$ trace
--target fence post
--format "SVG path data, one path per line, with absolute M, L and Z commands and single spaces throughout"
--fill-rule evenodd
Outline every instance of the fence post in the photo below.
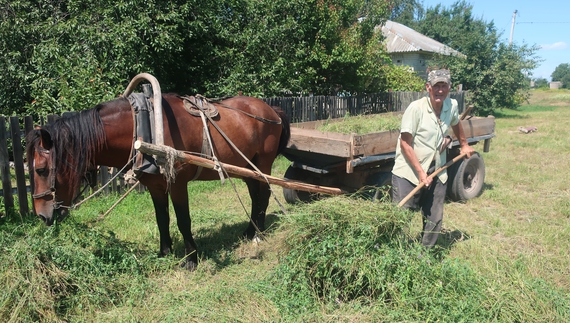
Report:
M 6 122 L 5 118 L 0 116 L 0 173 L 2 180 L 2 187 L 3 191 L 4 203 L 6 210 L 14 207 L 14 202 L 12 194 L 11 178 L 10 173 L 9 159 L 9 155 L 7 147 L 6 128 Z
M 109 179 L 109 168 L 106 166 L 100 166 L 99 171 L 101 175 L 101 185 L 105 185 L 108 183 Z M 109 194 L 110 190 L 109 185 L 105 186 L 103 190 L 104 194 Z
M 21 142 L 21 134 L 19 121 L 19 117 L 15 116 L 10 117 L 10 125 L 12 138 L 14 162 L 16 177 L 20 214 L 24 216 L 28 215 L 29 209 L 28 204 L 26 182 L 24 167 L 23 156 L 23 148 Z
M 25 118 L 24 116 L 25 135 L 27 136 L 30 132 L 34 130 L 34 127 L 33 120 L 32 116 L 26 116 Z M 29 161 L 25 161 L 28 163 L 27 171 L 30 185 L 30 198 L 33 193 L 34 184 L 34 180 L 32 172 L 33 172 L 33 168 L 29 166 Z M 32 210 L 35 215 L 35 209 L 32 203 Z

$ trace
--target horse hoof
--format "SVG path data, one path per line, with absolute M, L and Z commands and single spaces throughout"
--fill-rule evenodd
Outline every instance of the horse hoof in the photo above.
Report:
M 258 244 L 262 242 L 262 239 L 258 236 L 256 234 L 252 240 L 252 243 L 257 245 Z
M 192 261 L 186 260 L 185 260 L 181 262 L 180 267 L 181 267 L 191 272 L 195 271 L 197 268 L 197 263 Z
M 252 232 L 254 233 L 248 231 L 244 231 L 242 235 L 243 235 L 243 237 L 249 240 L 253 240 L 257 235 L 256 232 Z
M 256 232 L 252 239 L 251 239 L 253 243 L 257 244 L 261 243 L 264 239 L 264 238 L 263 234 L 259 234 Z
M 166 249 L 168 250 L 164 251 L 162 250 L 158 252 L 158 258 L 163 258 L 169 255 L 170 254 L 170 250 Z

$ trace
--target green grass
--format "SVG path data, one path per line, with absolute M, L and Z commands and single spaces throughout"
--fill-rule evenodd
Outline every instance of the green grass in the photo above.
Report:
M 383 114 L 379 115 L 370 115 L 366 116 L 358 115 L 354 116 L 346 115 L 341 122 L 333 122 L 329 120 L 320 126 L 318 130 L 325 132 L 331 132 L 348 134 L 355 133 L 360 135 L 365 134 L 383 131 L 390 131 L 399 129 L 401 125 L 401 114 Z
M 329 198 L 306 205 L 286 206 L 287 214 L 283 214 L 277 202 L 270 202 L 266 240 L 258 244 L 241 240 L 241 234 L 247 226 L 247 211 L 250 203 L 243 182 L 235 181 L 237 193 L 230 183 L 198 182 L 189 184 L 193 231 L 199 247 L 200 266 L 191 274 L 178 267 L 184 245 L 173 216 L 170 221 L 176 255 L 158 259 L 158 235 L 149 193 L 132 193 L 105 218 L 99 217 L 119 198 L 115 195 L 97 198 L 85 204 L 65 221 L 47 229 L 39 220 L 8 215 L 0 219 L 0 285 L 0 322 L 380 322 L 570 322 L 570 177 L 566 171 L 570 165 L 570 145 L 564 120 L 570 119 L 570 104 L 563 92 L 543 91 L 533 93 L 533 101 L 516 111 L 501 111 L 490 152 L 482 154 L 482 144 L 475 147 L 483 156 L 486 166 L 485 188 L 481 196 L 463 203 L 446 203 L 442 236 L 434 253 L 424 253 L 417 242 L 421 220 L 418 214 L 403 212 L 387 203 L 377 203 L 353 197 Z M 282 157 L 276 163 L 273 176 L 282 176 L 289 163 Z M 519 133 L 518 126 L 535 126 L 540 130 L 530 134 Z M 275 195 L 283 203 L 281 188 L 274 185 Z

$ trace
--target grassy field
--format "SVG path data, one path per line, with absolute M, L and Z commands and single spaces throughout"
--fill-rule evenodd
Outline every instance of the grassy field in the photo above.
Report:
M 268 219 L 269 228 L 264 241 L 258 244 L 241 240 L 241 234 L 246 227 L 249 201 L 243 183 L 235 181 L 237 194 L 231 185 L 212 182 L 190 183 L 193 232 L 199 248 L 200 266 L 191 274 L 177 267 L 184 247 L 173 217 L 171 227 L 176 255 L 157 259 L 158 235 L 150 199 L 147 194 L 133 193 L 105 218 L 99 218 L 119 197 L 103 197 L 83 206 L 60 224 L 47 228 L 37 220 L 8 216 L 0 219 L 0 281 L 3 291 L 0 296 L 0 321 L 7 322 L 381 322 L 570 322 L 570 212 L 570 145 L 566 120 L 570 119 L 570 91 L 536 91 L 529 103 L 514 111 L 501 111 L 496 117 L 497 130 L 489 153 L 482 153 L 482 145 L 476 146 L 486 162 L 486 177 L 483 195 L 464 203 L 446 203 L 444 229 L 437 251 L 428 254 L 417 245 L 421 216 L 400 210 L 387 203 L 378 203 L 351 197 L 334 198 L 301 206 L 285 205 L 280 187 L 274 186 L 276 198 L 287 208 L 284 214 L 276 200 L 271 201 Z M 274 176 L 282 176 L 289 162 L 280 157 L 275 166 Z M 524 134 L 517 131 L 520 126 L 536 126 L 537 132 Z

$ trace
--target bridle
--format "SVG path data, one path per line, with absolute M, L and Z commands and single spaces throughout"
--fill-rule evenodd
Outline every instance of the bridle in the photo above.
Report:
M 53 201 L 52 205 L 54 210 L 62 207 L 63 201 L 57 202 L 55 198 L 56 194 L 55 182 L 56 180 L 56 173 L 55 158 L 56 156 L 55 151 L 55 147 L 53 147 L 49 150 L 39 146 L 37 148 L 38 153 L 50 155 L 51 163 L 49 170 L 49 175 L 48 179 L 49 185 L 49 189 L 41 193 L 31 195 L 33 199 L 37 199 L 42 198 L 47 196 L 51 196 L 51 200 Z
M 37 151 L 42 154 L 46 154 L 50 155 L 51 163 L 49 170 L 50 172 L 48 180 L 50 187 L 45 191 L 41 193 L 32 195 L 32 199 L 37 199 L 42 198 L 47 196 L 51 196 L 52 204 L 53 209 L 56 210 L 61 208 L 72 209 L 82 204 L 103 190 L 107 186 L 119 175 L 128 167 L 129 167 L 134 160 L 135 156 L 133 156 L 121 170 L 120 170 L 105 184 L 95 192 L 88 197 L 77 203 L 77 201 L 82 195 L 89 185 L 87 183 L 85 186 L 80 192 L 78 192 L 76 197 L 72 199 L 71 206 L 64 206 L 62 201 L 56 201 L 56 190 L 55 186 L 56 178 L 56 172 L 55 159 L 56 154 L 55 147 L 53 147 L 49 150 L 42 147 L 38 147 Z

